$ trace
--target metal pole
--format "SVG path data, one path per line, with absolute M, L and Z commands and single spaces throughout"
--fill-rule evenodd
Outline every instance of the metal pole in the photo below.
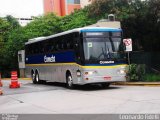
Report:
M 128 51 L 128 63 L 130 66 L 130 55 Z

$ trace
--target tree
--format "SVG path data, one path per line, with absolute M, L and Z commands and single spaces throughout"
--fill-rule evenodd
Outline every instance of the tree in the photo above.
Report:
M 59 24 L 58 24 L 61 19 L 61 18 L 52 13 L 48 14 L 44 16 L 40 16 L 40 17 L 34 19 L 34 21 L 29 24 L 25 27 L 24 26 L 25 34 L 26 35 L 30 36 L 28 38 L 40 37 L 41 36 L 46 36 L 57 33 L 61 31 Z
M 93 24 L 94 22 L 95 24 L 97 20 L 96 18 L 92 19 L 94 18 L 89 18 L 88 14 L 89 10 L 88 12 L 88 7 L 84 7 L 86 8 L 79 10 L 75 10 L 75 12 L 69 15 L 62 18 L 60 22 L 61 29 L 64 31 L 76 28 L 82 27 Z
M 19 22 L 12 16 L 10 15 L 8 15 L 4 18 L 7 20 L 11 27 L 10 29 L 13 29 L 21 27 L 20 26 Z
M 17 69 L 18 71 L 18 67 L 17 54 L 19 50 L 24 49 L 24 43 L 28 41 L 28 39 L 29 39 L 42 36 L 47 36 L 53 34 L 54 34 L 61 31 L 59 24 L 58 24 L 61 19 L 62 18 L 55 16 L 57 15 L 51 14 L 47 14 L 49 15 L 41 16 L 36 18 L 30 23 L 27 26 L 23 27 L 19 27 L 19 26 L 15 20 L 16 20 L 9 16 L 7 17 L 6 22 L 7 20 L 10 22 L 7 22 L 9 26 L 8 28 L 10 28 L 7 33 L 8 33 L 7 35 L 5 44 L 4 49 L 2 55 L 3 55 L 2 59 L 3 61 L 0 66 L 1 66 L 7 70 L 9 71 L 15 69 L 13 70 Z
M 8 36 L 11 31 L 18 27 L 21 27 L 17 24 L 19 23 L 15 21 L 17 20 L 13 18 L 14 17 L 9 16 L 5 18 L 0 18 L 0 50 L 1 48 L 0 53 L 0 71 L 4 71 L 4 69 L 6 69 L 8 63 L 9 62 L 5 60 L 7 59 L 5 59 L 8 54 L 7 55 L 6 48 L 6 44 L 8 41 Z

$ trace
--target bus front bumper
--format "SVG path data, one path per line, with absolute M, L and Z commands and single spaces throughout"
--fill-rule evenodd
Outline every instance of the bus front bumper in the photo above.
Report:
M 126 76 L 100 76 L 88 77 L 90 76 L 86 77 L 80 78 L 79 77 L 78 84 L 84 85 L 84 84 L 99 83 L 103 83 L 108 82 L 106 83 L 120 82 L 126 81 Z

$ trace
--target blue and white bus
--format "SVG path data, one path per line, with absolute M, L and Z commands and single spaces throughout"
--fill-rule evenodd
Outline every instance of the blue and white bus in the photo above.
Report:
M 27 77 L 31 77 L 34 84 L 38 83 L 42 81 L 46 81 L 66 83 L 68 88 L 72 88 L 76 84 L 82 85 L 95 83 L 96 84 L 100 84 L 104 87 L 110 86 L 110 83 L 122 81 L 126 81 L 126 56 L 124 51 L 124 47 L 122 39 L 122 31 L 121 29 L 101 27 L 86 27 L 82 28 L 78 28 L 50 36 L 32 39 L 25 43 L 25 55 L 26 73 Z

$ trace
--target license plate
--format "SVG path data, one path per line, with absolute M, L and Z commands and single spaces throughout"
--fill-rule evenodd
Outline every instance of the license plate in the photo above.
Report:
M 109 76 L 105 77 L 104 76 L 104 80 L 109 80 L 113 79 Z

